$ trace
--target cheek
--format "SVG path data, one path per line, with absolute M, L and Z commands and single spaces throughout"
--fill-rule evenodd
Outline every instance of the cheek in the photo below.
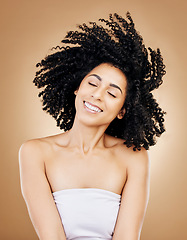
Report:
M 77 92 L 77 93 L 75 97 L 75 106 L 76 112 L 80 106 L 81 107 L 82 107 L 84 98 L 85 98 L 85 91 L 82 91 L 80 88 Z
M 116 101 L 116 100 L 113 99 L 111 100 L 112 99 L 108 100 L 108 106 L 112 109 L 113 109 L 114 112 L 116 112 L 120 111 L 124 104 L 124 99 L 120 99 Z
M 79 96 L 82 95 L 83 95 L 88 91 L 89 87 L 89 85 L 84 82 L 82 82 L 81 85 L 80 85 L 78 90 L 77 93 Z

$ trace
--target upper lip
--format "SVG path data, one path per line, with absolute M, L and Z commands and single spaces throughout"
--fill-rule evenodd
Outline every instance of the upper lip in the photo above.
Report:
M 86 102 L 93 106 L 94 107 L 96 107 L 102 111 L 103 111 L 101 108 L 96 105 L 93 104 L 87 101 L 83 101 Z

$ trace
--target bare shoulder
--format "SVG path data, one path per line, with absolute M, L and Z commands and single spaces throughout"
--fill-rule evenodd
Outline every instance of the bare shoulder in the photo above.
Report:
M 136 150 L 135 152 L 133 149 L 133 147 L 128 148 L 124 143 L 124 141 L 123 139 L 111 137 L 109 141 L 113 142 L 114 147 L 117 158 L 120 159 L 125 162 L 125 164 L 129 169 L 133 168 L 132 169 L 148 168 L 150 163 L 148 152 L 146 149 L 142 148 L 141 149 L 140 151 Z
M 28 140 L 21 144 L 19 151 L 19 165 L 21 169 L 25 171 L 25 169 L 31 168 L 29 167 L 34 164 L 37 165 L 41 165 L 42 157 L 42 150 L 40 145 L 40 141 L 39 141 L 35 139 L 31 139 L 33 140 Z
M 20 147 L 19 152 L 30 152 L 38 154 L 46 153 L 47 156 L 49 154 L 49 150 L 50 152 L 56 143 L 57 146 L 58 142 L 59 136 L 65 135 L 65 132 L 64 134 L 60 134 L 54 135 L 38 138 L 28 140 L 23 143 L 22 144 Z
M 43 139 L 32 139 L 28 140 L 21 144 L 23 145 L 20 146 L 19 153 L 24 154 L 24 153 L 27 154 L 40 154 L 42 153 L 42 149 L 44 144 L 42 143 L 44 143 Z
M 30 160 L 33 162 L 36 161 L 41 161 L 49 154 L 50 150 L 50 145 L 51 147 L 50 141 L 45 138 L 39 138 L 35 139 L 31 139 L 24 142 L 22 144 L 19 149 L 19 163 L 31 161 Z
M 127 173 L 128 177 L 131 176 L 137 177 L 138 179 L 138 176 L 142 178 L 147 178 L 148 174 L 149 176 L 150 165 L 150 161 L 147 149 L 141 148 L 140 152 L 139 150 L 134 151 L 133 148 L 134 147 L 128 148 L 123 144 L 121 152 L 122 154 L 123 150 L 126 154 L 127 162 Z
M 37 138 L 28 140 L 23 143 L 22 144 L 19 149 L 19 162 L 25 161 L 29 161 L 29 159 L 33 159 L 30 161 L 39 161 L 44 163 L 45 159 L 48 159 L 53 156 L 54 151 L 61 145 L 65 145 L 65 144 L 66 134 L 64 133 L 60 134 L 58 134 L 45 137 Z
M 141 172 L 143 175 L 147 175 L 149 171 L 150 165 L 150 161 L 148 153 L 148 151 L 143 148 L 139 151 L 138 150 L 134 151 L 132 149 L 132 152 L 130 154 L 128 164 L 128 173 L 132 172 L 139 173 Z

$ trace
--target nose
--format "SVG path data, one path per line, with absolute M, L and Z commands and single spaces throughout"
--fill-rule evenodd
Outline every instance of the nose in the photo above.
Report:
M 103 90 L 101 88 L 97 87 L 92 93 L 91 96 L 97 100 L 102 101 L 104 94 Z

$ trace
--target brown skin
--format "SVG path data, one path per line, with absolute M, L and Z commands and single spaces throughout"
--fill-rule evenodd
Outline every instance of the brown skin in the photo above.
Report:
M 125 98 L 126 78 L 120 70 L 108 64 L 102 64 L 90 72 L 83 80 L 78 90 L 75 91 L 76 97 L 75 103 L 76 109 L 76 114 L 74 123 L 72 129 L 65 133 L 43 138 L 30 140 L 22 144 L 19 153 L 22 192 L 27 205 L 30 216 L 36 231 L 41 240 L 66 240 L 65 235 L 61 221 L 51 193 L 62 189 L 79 188 L 98 188 L 110 191 L 122 195 L 120 208 L 113 237 L 113 240 L 138 240 L 140 236 L 143 220 L 147 206 L 149 191 L 149 161 L 146 149 L 134 152 L 132 148 L 128 148 L 123 144 L 123 140 L 105 134 L 106 129 L 110 123 L 115 117 L 122 118 L 126 112 L 122 108 Z M 93 112 L 84 106 L 84 101 L 98 106 L 103 112 Z M 93 73 L 103 79 L 101 80 L 94 76 L 89 76 Z M 122 91 L 115 87 L 110 85 L 112 83 L 119 87 Z M 115 99 L 111 94 L 116 95 Z

